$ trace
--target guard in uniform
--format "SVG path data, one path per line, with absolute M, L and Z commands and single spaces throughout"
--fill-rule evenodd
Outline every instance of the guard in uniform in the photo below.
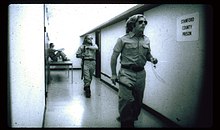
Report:
M 157 65 L 157 59 L 152 56 L 151 54 L 150 41 L 148 37 L 143 34 L 145 27 L 147 24 L 146 18 L 141 14 L 131 16 L 126 23 L 126 35 L 122 36 L 123 37 L 118 38 L 116 45 L 114 47 L 113 53 L 111 59 L 111 65 L 112 75 L 111 79 L 114 85 L 118 79 L 118 82 L 124 84 L 119 84 L 119 93 L 118 91 L 119 99 L 119 103 L 118 107 L 120 116 L 121 127 L 134 127 L 134 121 L 138 120 L 138 117 L 140 113 L 144 94 L 146 73 L 144 67 L 147 61 L 153 62 L 152 63 Z M 116 69 L 117 63 L 117 59 L 120 53 L 120 61 L 121 67 L 117 77 Z
M 98 50 L 98 46 L 95 44 L 93 44 L 92 39 L 93 39 L 90 35 L 86 35 L 84 39 L 83 43 L 78 49 L 76 53 L 76 57 L 82 59 L 82 78 L 84 81 L 84 90 L 87 98 L 90 98 L 91 94 L 90 85 L 92 81 L 92 79 L 93 73 L 94 75 L 96 61 L 95 60 L 96 54 L 96 50 Z

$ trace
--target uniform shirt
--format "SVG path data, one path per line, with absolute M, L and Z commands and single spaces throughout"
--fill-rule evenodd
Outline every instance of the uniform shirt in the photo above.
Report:
M 52 48 L 48 48 L 48 54 L 50 58 L 52 58 L 56 57 L 56 53 L 55 55 L 56 50 Z
M 142 37 L 137 37 L 133 32 L 129 32 L 129 33 L 120 38 L 118 38 L 117 42 L 114 48 L 114 51 L 118 53 L 121 53 L 120 59 L 120 63 L 123 65 L 127 65 L 132 64 L 137 65 L 141 67 L 144 67 L 147 61 L 149 61 L 152 56 L 150 52 L 150 41 L 148 37 L 144 35 L 140 36 Z
M 84 59 L 95 59 L 96 55 L 95 56 L 96 50 L 95 49 L 91 49 L 87 48 L 86 50 L 85 48 L 85 55 Z M 77 55 L 81 55 L 83 52 L 83 50 L 84 46 L 88 46 L 88 45 L 81 45 L 78 49 L 76 53 Z M 96 46 L 97 48 L 97 45 L 95 44 L 93 45 L 89 45 L 91 46 Z

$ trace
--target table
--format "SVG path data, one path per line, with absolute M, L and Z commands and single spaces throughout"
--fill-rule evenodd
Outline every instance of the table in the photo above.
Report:
M 68 78 L 69 76 L 69 72 L 72 67 L 73 69 L 73 65 L 71 61 L 61 61 L 53 62 L 55 61 L 50 61 L 49 64 L 49 76 L 50 74 L 50 67 L 53 66 L 66 66 L 68 70 Z M 71 83 L 73 83 L 73 71 L 71 71 Z

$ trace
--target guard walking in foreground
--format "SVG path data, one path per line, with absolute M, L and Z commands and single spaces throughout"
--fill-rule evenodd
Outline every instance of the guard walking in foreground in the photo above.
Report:
M 121 127 L 134 127 L 134 121 L 138 120 L 138 117 L 140 113 L 144 94 L 146 73 L 144 67 L 147 61 L 153 62 L 152 63 L 157 65 L 158 60 L 151 55 L 150 41 L 148 37 L 143 34 L 145 28 L 147 24 L 147 21 L 144 15 L 138 14 L 130 17 L 126 22 L 126 34 L 118 39 L 116 45 L 114 46 L 113 53 L 111 57 L 111 67 L 112 75 L 111 79 L 114 85 L 116 81 L 120 83 L 119 86 L 119 93 L 118 91 L 119 99 L 119 110 L 120 118 L 118 118 L 121 123 Z M 118 74 L 116 73 L 117 59 L 120 53 L 120 61 L 121 67 Z
M 92 42 L 92 38 L 93 39 L 90 35 L 87 34 L 84 39 L 83 43 L 78 49 L 76 53 L 76 57 L 82 59 L 81 65 L 82 71 L 81 79 L 85 80 L 84 81 L 84 89 L 86 97 L 89 98 L 91 97 L 91 91 L 90 86 L 92 81 L 93 73 L 94 75 L 96 60 L 95 62 L 96 54 L 96 50 L 98 50 L 98 46 Z

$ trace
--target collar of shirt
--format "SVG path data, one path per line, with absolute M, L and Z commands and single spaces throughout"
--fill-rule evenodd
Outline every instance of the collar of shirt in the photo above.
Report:
M 136 34 L 133 32 L 129 32 L 129 34 L 130 38 L 134 37 Z M 141 36 L 142 37 L 144 37 L 143 33 Z

